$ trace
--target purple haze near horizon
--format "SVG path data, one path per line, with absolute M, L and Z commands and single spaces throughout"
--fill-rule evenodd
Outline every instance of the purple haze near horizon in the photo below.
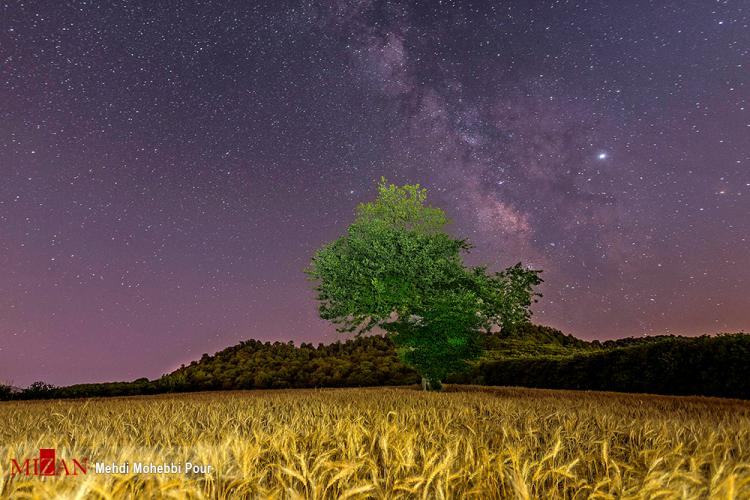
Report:
M 243 340 L 329 342 L 339 338 L 317 315 L 311 287 L 302 272 L 314 249 L 343 233 L 357 203 L 372 198 L 380 175 L 395 183 L 420 182 L 453 219 L 452 231 L 477 245 L 468 260 L 498 268 L 522 261 L 544 269 L 544 297 L 535 308 L 535 320 L 587 339 L 672 333 L 690 335 L 747 329 L 750 324 L 747 284 L 750 280 L 750 20 L 747 3 L 727 1 L 431 2 L 208 2 L 195 6 L 157 2 L 76 2 L 0 3 L 0 380 L 23 386 L 35 380 L 63 384 L 156 377 L 184 363 Z

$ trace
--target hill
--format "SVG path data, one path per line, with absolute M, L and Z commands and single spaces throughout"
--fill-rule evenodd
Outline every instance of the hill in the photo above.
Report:
M 750 335 L 743 333 L 696 337 L 663 336 L 588 342 L 546 326 L 529 324 L 485 335 L 486 354 L 469 372 L 451 377 L 446 382 L 530 387 L 733 397 L 750 399 L 750 365 L 746 361 L 750 355 Z M 106 396 L 240 389 L 388 386 L 415 384 L 420 379 L 415 372 L 401 363 L 391 341 L 382 336 L 367 336 L 326 345 L 300 344 L 247 340 L 211 355 L 205 354 L 199 359 L 155 380 L 143 378 L 134 381 L 97 384 L 82 384 L 59 388 L 37 382 L 19 394 L 0 392 L 0 398 L 11 399 Z

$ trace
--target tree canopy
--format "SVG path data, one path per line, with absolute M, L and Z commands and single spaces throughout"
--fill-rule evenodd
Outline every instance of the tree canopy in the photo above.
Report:
M 343 236 L 325 245 L 315 253 L 307 272 L 315 282 L 320 316 L 337 324 L 340 331 L 362 333 L 378 326 L 391 336 L 404 362 L 413 367 L 425 378 L 427 388 L 440 388 L 440 381 L 450 373 L 466 368 L 466 362 L 478 358 L 482 352 L 479 333 L 496 327 L 528 321 L 531 314 L 529 308 L 537 295 L 532 288 L 542 282 L 538 271 L 525 268 L 518 264 L 501 272 L 491 273 L 484 267 L 466 267 L 461 254 L 472 247 L 467 240 L 453 237 L 444 230 L 449 221 L 442 209 L 427 205 L 427 191 L 419 185 L 396 186 L 381 179 L 376 200 L 358 205 L 355 219 Z

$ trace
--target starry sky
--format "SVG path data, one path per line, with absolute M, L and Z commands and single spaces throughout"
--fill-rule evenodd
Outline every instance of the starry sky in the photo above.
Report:
M 302 271 L 316 248 L 344 232 L 357 203 L 372 199 L 380 175 L 395 183 L 421 183 L 453 220 L 450 231 L 476 244 L 467 262 L 498 269 L 521 261 L 544 270 L 543 299 L 534 307 L 534 320 L 590 340 L 669 333 L 691 335 L 750 329 L 750 5 L 743 1 L 676 0 L 474 1 L 188 2 L 0 1 L 0 381 L 23 385 L 38 380 L 61 384 L 157 377 L 185 363 L 249 338 L 274 341 L 331 342 L 341 337 L 317 315 L 312 288 Z

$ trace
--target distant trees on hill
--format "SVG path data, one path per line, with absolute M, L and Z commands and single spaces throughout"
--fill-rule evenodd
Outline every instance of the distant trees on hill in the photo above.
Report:
M 399 385 L 417 383 L 417 374 L 400 362 L 390 341 L 380 336 L 369 336 L 342 343 L 315 346 L 305 343 L 296 348 L 293 343 L 263 343 L 259 341 L 249 340 L 211 356 L 204 355 L 200 362 L 195 362 L 162 378 L 159 382 L 174 390 L 189 390 L 324 387 L 341 387 L 383 385 Z
M 485 356 L 466 373 L 452 375 L 446 382 L 551 388 L 716 396 L 750 399 L 750 334 L 738 334 L 695 337 L 664 336 L 601 342 L 587 342 L 548 327 L 536 325 L 524 325 L 483 336 Z M 416 372 L 401 363 L 391 340 L 381 336 L 370 336 L 326 345 L 246 341 L 195 361 L 155 380 L 143 378 L 134 381 L 57 387 L 38 381 L 21 392 L 0 384 L 0 399 L 26 399 L 116 396 L 210 390 L 372 386 L 417 384 L 420 379 Z
M 293 343 L 245 341 L 212 355 L 204 354 L 201 358 L 153 381 L 143 378 L 130 382 L 82 384 L 56 388 L 42 383 L 36 383 L 20 393 L 9 397 L 16 399 L 33 399 L 63 397 L 69 398 L 99 396 L 126 396 L 131 395 L 216 390 L 375 386 L 416 384 L 420 379 L 415 372 L 400 362 L 391 341 L 381 336 L 374 335 L 343 342 L 315 346 L 305 342 L 297 347 Z M 4 395 L 0 389 L 0 399 Z
M 473 381 L 489 385 L 516 385 L 528 387 L 593 390 L 681 395 L 702 395 L 750 399 L 750 334 L 724 334 L 716 336 L 687 337 L 665 336 L 637 339 L 629 339 L 593 344 L 591 349 L 570 356 L 538 355 L 514 358 L 508 357 L 482 363 L 469 378 Z

